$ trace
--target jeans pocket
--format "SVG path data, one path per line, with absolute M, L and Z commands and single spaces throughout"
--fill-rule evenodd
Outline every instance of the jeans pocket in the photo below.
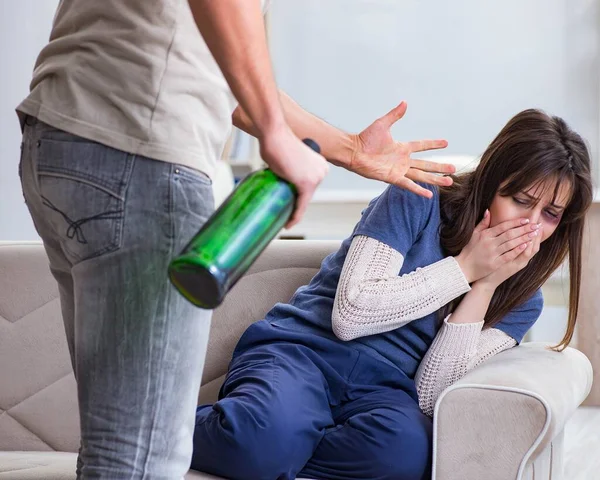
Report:
M 182 249 L 206 222 L 215 211 L 213 187 L 210 179 L 202 173 L 193 170 L 179 165 L 173 165 L 171 180 L 172 204 L 172 211 L 175 221 L 173 234 L 177 240 L 176 245 L 177 250 Z
M 132 160 L 128 154 L 94 142 L 73 141 L 42 138 L 37 144 L 38 152 L 36 169 L 38 185 L 47 220 L 60 239 L 62 247 L 72 262 L 82 261 L 116 250 L 120 247 L 125 213 L 125 196 Z
M 212 186 L 212 179 L 202 172 L 183 165 L 177 164 L 175 167 L 175 177 L 185 179 L 192 182 L 202 184 L 208 186 Z

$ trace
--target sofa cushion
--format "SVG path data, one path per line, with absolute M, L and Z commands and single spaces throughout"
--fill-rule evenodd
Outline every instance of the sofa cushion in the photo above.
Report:
M 13 480 L 74 480 L 75 476 L 76 454 L 72 453 L 52 452 L 0 452 L 0 479 Z
M 77 454 L 73 453 L 53 452 L 0 452 L 0 480 L 76 480 L 76 474 L 75 474 Z M 218 477 L 194 471 L 190 471 L 185 477 L 186 480 L 217 480 L 221 477 Z
M 55 452 L 0 452 L 0 480 L 76 480 L 76 466 L 77 454 L 73 453 Z M 196 471 L 191 470 L 184 476 L 185 480 L 224 480 L 222 478 Z
M 49 271 L 47 257 L 40 243 L 12 244 L 0 244 L 0 450 L 29 450 L 40 451 L 49 450 L 76 451 L 78 447 L 79 418 L 77 412 L 76 389 L 61 316 L 57 286 Z

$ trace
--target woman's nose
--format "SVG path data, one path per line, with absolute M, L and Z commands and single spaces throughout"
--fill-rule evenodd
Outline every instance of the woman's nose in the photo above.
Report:
M 537 210 L 532 211 L 531 215 L 530 215 L 529 219 L 532 224 L 534 223 L 536 224 L 540 223 L 541 219 L 541 214 L 542 212 Z

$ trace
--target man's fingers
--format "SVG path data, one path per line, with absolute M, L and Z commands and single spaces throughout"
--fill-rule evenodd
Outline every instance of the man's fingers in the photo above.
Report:
M 407 109 L 407 104 L 403 101 L 397 106 L 381 118 L 387 125 L 391 127 L 392 125 L 403 117 Z
M 405 177 L 404 177 L 396 183 L 397 186 L 412 192 L 418 195 L 430 199 L 434 194 L 429 190 L 424 188 Z
M 410 164 L 411 168 L 413 168 L 429 172 L 447 174 L 451 174 L 455 173 L 456 169 L 455 165 L 443 163 L 439 163 L 431 161 L 416 159 L 411 159 Z
M 440 139 L 438 140 L 428 140 L 412 141 L 407 144 L 411 152 L 420 152 L 429 150 L 442 149 L 448 147 L 448 141 Z
M 433 185 L 444 186 L 448 186 L 452 185 L 453 181 L 451 177 L 437 175 L 437 174 L 425 172 L 421 170 L 412 168 L 404 175 L 411 180 L 429 184 Z
M 297 199 L 294 211 L 290 219 L 284 228 L 289 229 L 298 224 L 303 217 L 313 194 L 301 193 Z

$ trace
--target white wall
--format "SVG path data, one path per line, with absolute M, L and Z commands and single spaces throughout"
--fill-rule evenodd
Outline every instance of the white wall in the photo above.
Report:
M 410 140 L 440 136 L 449 140 L 448 154 L 479 155 L 510 117 L 525 108 L 540 107 L 563 117 L 589 141 L 594 157 L 598 158 L 600 98 L 600 2 L 596 0 L 507 0 L 499 1 L 465 0 L 278 0 L 273 3 L 271 19 L 272 52 L 280 85 L 309 110 L 344 129 L 357 132 L 402 100 L 406 100 L 410 108 L 393 132 L 396 138 Z M 322 188 L 341 189 L 374 187 L 372 183 L 340 169 L 332 169 Z
M 446 153 L 478 155 L 511 115 L 522 109 L 532 106 L 545 108 L 564 117 L 589 140 L 594 156 L 598 159 L 600 95 L 600 3 L 596 0 L 508 0 L 492 2 L 477 0 L 402 0 L 274 0 L 271 14 L 272 52 L 280 85 L 309 110 L 348 131 L 358 131 L 401 100 L 408 100 L 409 111 L 393 132 L 398 139 L 444 137 L 451 141 Z M 32 70 L 38 51 L 46 42 L 57 0 L 0 0 L 0 240 L 29 239 L 37 238 L 22 200 L 17 172 L 20 134 L 14 108 L 27 93 Z M 321 189 L 373 188 L 373 183 L 334 167 Z
M 410 105 L 407 114 L 393 130 L 395 138 L 407 140 L 435 137 L 449 139 L 447 154 L 479 156 L 508 119 L 524 108 L 538 107 L 563 117 L 588 140 L 594 159 L 598 164 L 600 125 L 600 0 L 427 0 L 280 0 L 273 3 L 270 28 L 273 60 L 279 85 L 308 110 L 347 131 L 357 132 L 404 99 Z M 560 285 L 548 284 L 545 289 L 546 305 L 542 317 L 529 334 L 529 340 L 559 342 L 564 332 L 567 312 Z M 340 169 L 331 169 L 321 188 L 333 194 L 336 190 L 379 189 L 379 185 Z
M 0 0 L 0 240 L 33 240 L 38 238 L 23 201 L 18 174 L 21 136 L 15 108 L 27 94 L 34 64 L 40 50 L 48 40 L 52 21 L 58 0 Z

